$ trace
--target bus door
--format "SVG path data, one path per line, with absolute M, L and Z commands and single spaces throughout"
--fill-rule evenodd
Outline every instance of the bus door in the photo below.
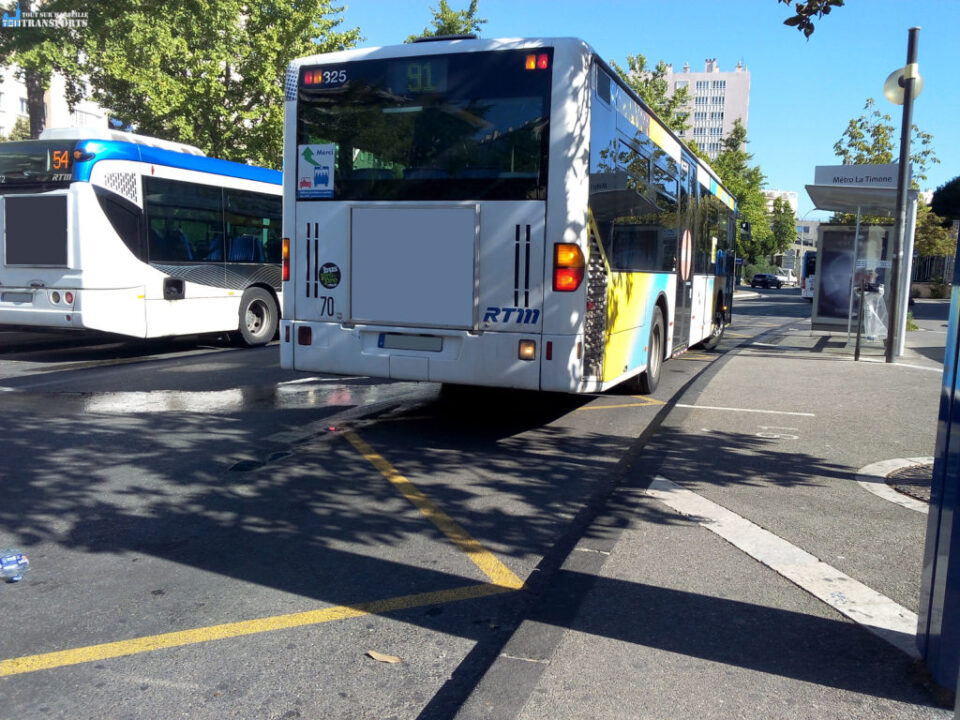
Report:
M 669 241 L 675 247 L 675 258 L 674 269 L 676 273 L 675 308 L 674 312 L 672 354 L 684 349 L 689 345 L 693 286 L 694 247 L 688 215 L 689 209 L 689 169 L 683 172 L 681 181 L 655 167 L 655 182 L 667 193 L 660 193 L 659 203 L 671 202 L 675 208 L 679 204 L 676 213 L 678 220 L 674 235 L 675 239 Z M 673 191 L 671 199 L 669 190 Z

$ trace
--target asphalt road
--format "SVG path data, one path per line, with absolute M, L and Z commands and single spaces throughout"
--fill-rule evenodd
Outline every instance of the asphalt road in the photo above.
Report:
M 726 349 L 809 316 L 810 305 L 786 287 L 735 307 L 734 324 L 717 353 L 691 352 L 666 364 L 658 392 L 648 398 L 618 393 L 579 397 L 492 391 L 442 392 L 437 385 L 313 375 L 280 371 L 276 346 L 244 351 L 204 338 L 159 342 L 130 342 L 101 337 L 68 340 L 0 331 L 0 546 L 14 545 L 28 553 L 33 569 L 22 583 L 0 586 L 4 623 L 0 655 L 0 718 L 446 718 L 454 715 L 588 525 L 633 465 L 652 432 L 662 424 L 678 391 L 721 367 Z

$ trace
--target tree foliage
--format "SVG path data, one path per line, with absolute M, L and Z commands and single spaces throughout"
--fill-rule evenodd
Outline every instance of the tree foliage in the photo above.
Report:
M 628 66 L 626 70 L 615 61 L 611 61 L 611 65 L 621 78 L 656 114 L 672 131 L 679 133 L 688 128 L 689 112 L 684 109 L 689 99 L 689 92 L 687 87 L 678 88 L 671 96 L 666 76 L 668 71 L 666 63 L 661 59 L 652 70 L 647 67 L 645 55 L 639 54 L 626 57 Z
M 842 159 L 843 164 L 880 164 L 897 162 L 899 157 L 898 143 L 899 139 L 889 114 L 881 113 L 875 106 L 875 101 L 871 98 L 866 101 L 863 115 L 850 120 L 844 133 L 834 146 L 835 154 Z M 911 185 L 914 189 L 919 189 L 919 183 L 927 178 L 927 167 L 940 162 L 932 145 L 933 136 L 913 125 L 911 129 L 911 161 L 913 174 Z
M 844 0 L 808 0 L 804 2 L 797 2 L 794 6 L 795 14 L 784 21 L 784 25 L 795 27 L 808 38 L 812 35 L 815 29 L 813 21 L 814 16 L 819 19 L 830 13 L 832 9 L 844 6 Z M 793 0 L 778 0 L 778 2 L 790 5 Z
M 956 247 L 956 238 L 952 237 L 942 218 L 921 201 L 918 205 L 914 249 L 921 256 L 941 256 L 954 254 Z
M 107 4 L 86 0 L 81 3 L 89 13 L 89 26 L 82 36 L 80 69 L 89 77 L 95 100 L 112 111 L 117 118 L 142 133 L 194 144 L 214 156 L 279 168 L 281 161 L 285 69 L 289 61 L 297 57 L 352 47 L 359 37 L 359 29 L 338 31 L 341 8 L 331 6 L 330 0 L 259 0 L 254 4 L 241 0 L 176 0 L 164 4 L 162 13 L 139 0 L 113 0 Z
M 34 70 L 47 85 L 52 71 L 62 72 L 68 80 L 68 102 L 74 104 L 84 97 L 84 80 L 90 84 L 92 99 L 140 133 L 196 145 L 213 156 L 279 168 L 281 163 L 285 67 L 293 58 L 352 47 L 359 38 L 359 29 L 339 30 L 341 8 L 331 6 L 331 0 L 257 0 L 170 0 L 160 9 L 142 0 L 44 0 L 43 11 L 88 13 L 86 28 L 18 28 L 16 32 L 4 33 L 0 49 L 0 61 L 24 68 L 26 76 Z
M 789 202 L 784 197 L 776 197 L 773 203 L 770 222 L 773 236 L 773 253 L 782 253 L 796 241 L 797 235 L 795 214 Z
M 937 188 L 932 197 L 931 208 L 935 213 L 941 217 L 953 220 L 960 220 L 960 176 L 958 176 Z
M 465 10 L 456 11 L 451 8 L 446 0 L 440 0 L 438 8 L 430 8 L 433 15 L 431 22 L 433 29 L 426 28 L 418 35 L 409 35 L 405 42 L 410 43 L 422 37 L 434 37 L 451 35 L 474 34 L 479 34 L 481 25 L 485 24 L 488 20 L 477 17 L 478 9 L 478 0 L 471 0 L 469 7 Z
M 24 27 L 6 28 L 0 35 L 0 68 L 15 67 L 17 77 L 26 85 L 30 137 L 37 137 L 46 125 L 44 95 L 49 88 L 53 72 L 59 72 L 66 80 L 66 99 L 71 110 L 83 97 L 84 87 L 77 65 L 76 30 L 64 27 Z M 19 7 L 22 12 L 66 12 L 75 8 L 62 0 L 20 0 Z
M 747 263 L 755 263 L 760 259 L 774 252 L 776 246 L 766 211 L 766 200 L 762 190 L 766 178 L 758 166 L 751 166 L 752 154 L 746 151 L 747 131 L 738 118 L 731 133 L 721 142 L 721 151 L 710 164 L 720 177 L 723 184 L 736 200 L 740 220 L 751 222 L 751 236 L 749 244 L 741 237 L 738 222 L 738 254 Z

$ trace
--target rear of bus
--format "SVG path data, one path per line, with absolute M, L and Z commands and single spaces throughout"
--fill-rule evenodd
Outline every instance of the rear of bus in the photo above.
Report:
M 286 368 L 391 378 L 534 389 L 541 389 L 541 363 L 555 362 L 566 389 L 576 389 L 576 323 L 582 322 L 584 255 L 576 243 L 584 238 L 585 181 L 579 220 L 563 195 L 550 195 L 555 215 L 548 219 L 548 181 L 561 186 L 575 164 L 568 159 L 549 168 L 551 134 L 574 127 L 583 107 L 558 96 L 554 68 L 580 65 L 582 82 L 586 76 L 585 45 L 577 41 L 464 41 L 432 42 L 336 53 L 295 61 L 288 70 L 284 157 L 284 220 L 285 252 L 281 365 Z M 567 250 L 558 256 L 557 243 L 575 223 L 580 226 Z M 585 158 L 586 135 L 566 144 L 567 152 Z M 581 177 L 587 172 L 586 160 L 580 160 Z
M 57 327 L 80 327 L 74 308 L 80 277 L 71 219 L 77 212 L 77 203 L 71 188 L 74 167 L 86 156 L 74 140 L 35 140 L 31 141 L 0 143 L 0 227 L 3 231 L 0 246 L 0 324 Z

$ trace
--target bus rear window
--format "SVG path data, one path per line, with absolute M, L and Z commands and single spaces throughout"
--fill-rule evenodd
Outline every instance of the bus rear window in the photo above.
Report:
M 502 51 L 363 61 L 302 70 L 298 103 L 298 198 L 382 200 L 481 199 L 545 199 L 549 122 L 552 49 L 539 48 L 535 51 Z M 325 192 L 309 192 L 318 186 L 331 189 Z

